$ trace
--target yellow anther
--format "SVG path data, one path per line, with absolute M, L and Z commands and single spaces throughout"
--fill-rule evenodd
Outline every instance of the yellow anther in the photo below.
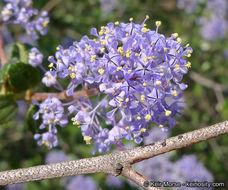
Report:
M 178 33 L 175 33 L 172 35 L 176 38 L 179 36 Z
M 146 58 L 145 57 L 144 62 L 147 62 L 148 60 L 148 58 Z
M 126 126 L 125 129 L 128 130 L 130 129 L 130 126 Z
M 161 85 L 161 81 L 156 81 L 156 85 Z
M 73 80 L 76 76 L 76 74 L 74 73 L 70 73 L 70 76 Z
M 177 96 L 178 95 L 176 90 L 174 90 L 173 93 L 174 96 Z
M 117 21 L 113 24 L 118 25 L 119 25 L 119 21 Z
M 146 87 L 146 83 L 143 83 L 143 86 Z
M 90 142 L 92 138 L 93 137 L 88 136 L 84 136 L 84 142 L 85 140 L 86 144 L 90 144 Z
M 67 53 L 67 50 L 64 50 L 64 53 Z
M 115 30 L 114 31 L 113 29 L 112 34 L 115 34 Z
M 78 121 L 75 121 L 74 123 L 73 121 L 73 125 L 78 125 L 82 124 Z
M 144 102 L 145 100 L 145 95 L 141 95 L 141 101 Z
M 156 21 L 155 23 L 158 28 L 162 23 L 160 22 L 162 21 Z
M 52 119 L 48 119 L 48 124 L 52 123 Z
M 59 63 L 63 62 L 59 59 L 56 61 Z
M 91 61 L 90 59 L 91 62 L 95 61 L 96 55 L 91 55 Z
M 143 133 L 147 132 L 146 131 L 146 128 L 142 128 L 139 130 Z
M 53 67 L 54 65 L 54 63 L 51 63 L 47 66 L 49 67 Z
M 164 127 L 161 123 L 159 126 L 160 128 Z
M 156 43 L 153 41 L 152 40 L 151 45 L 154 45 Z
M 160 73 L 160 76 L 163 76 L 164 74 L 165 73 Z
M 179 37 L 178 36 L 177 41 L 178 43 L 182 43 L 182 39 Z
M 164 48 L 164 52 L 167 52 L 167 48 Z
M 131 23 L 133 20 L 132 16 L 129 20 Z
M 118 100 L 121 102 L 125 101 L 121 98 L 121 99 Z
M 145 119 L 149 121 L 151 119 L 151 115 L 147 114 L 145 117 Z
M 189 42 L 188 45 L 187 43 L 185 47 L 189 47 L 190 46 Z
M 139 56 L 139 53 L 135 53 L 135 56 Z
M 165 116 L 169 116 L 172 112 L 173 111 L 167 110 L 165 112 Z
M 3 13 L 3 14 L 8 15 L 12 14 L 12 12 L 8 10 L 5 10 Z
M 148 28 L 144 27 L 143 27 L 141 31 L 144 33 L 148 32 L 150 30 Z
M 131 72 L 132 74 L 132 70 L 128 70 L 129 75 Z
M 176 64 L 175 67 L 178 71 L 180 68 L 180 66 Z
M 103 40 L 101 40 L 101 45 L 106 45 L 106 42 Z
M 130 34 L 126 33 L 126 37 L 129 37 L 129 35 Z
M 191 57 L 191 56 L 190 52 L 187 56 L 187 57 Z
M 47 21 L 45 21 L 42 23 L 44 25 L 42 26 L 46 28 L 49 22 Z
M 120 66 L 115 69 L 118 71 L 120 71 L 122 68 L 122 66 Z
M 54 56 L 49 56 L 48 59 L 52 59 L 53 57 Z
M 191 62 L 186 62 L 188 63 L 184 66 L 187 68 L 190 68 L 191 66 Z
M 153 56 L 148 56 L 147 58 L 149 59 L 153 59 L 155 57 Z
M 105 49 L 106 48 L 102 48 L 101 51 L 101 53 L 104 53 Z
M 136 104 L 140 103 L 138 102 L 140 101 L 135 101 Z
M 110 36 L 105 36 L 106 41 L 109 37 Z
M 104 32 L 103 31 L 99 31 L 99 33 L 98 33 L 100 36 L 104 34 Z
M 120 103 L 119 106 L 120 108 L 122 105 L 122 103 Z
M 72 119 L 71 117 L 71 121 L 75 121 L 75 120 L 74 116 Z
M 125 102 L 129 102 L 129 98 L 127 98 L 126 97 Z
M 56 49 L 57 51 L 61 49 L 59 48 L 58 46 Z
M 150 18 L 149 15 L 146 15 L 146 19 L 149 19 Z
M 137 116 L 137 120 L 141 120 L 141 117 L 139 116 Z
M 103 75 L 104 73 L 104 69 L 102 68 L 101 67 L 98 71 L 100 75 Z
M 49 147 L 51 143 L 49 142 L 51 141 L 42 141 L 42 144 L 48 147 Z
M 129 49 L 126 53 L 126 57 L 129 58 L 131 54 L 131 51 Z
M 110 30 L 106 30 L 105 33 L 106 34 L 108 34 L 112 32 Z
M 117 86 L 116 89 L 119 89 L 120 87 L 121 86 Z
M 187 50 L 187 51 L 190 55 L 192 52 L 191 50 Z

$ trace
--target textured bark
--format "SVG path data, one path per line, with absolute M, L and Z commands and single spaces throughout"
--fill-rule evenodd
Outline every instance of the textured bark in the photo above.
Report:
M 4 185 L 32 181 L 55 178 L 70 176 L 81 174 L 98 173 L 109 173 L 115 175 L 122 175 L 138 184 L 139 185 L 145 188 L 143 184 L 144 177 L 136 172 L 131 168 L 131 164 L 133 164 L 152 157 L 177 149 L 181 148 L 222 135 L 227 134 L 228 132 L 228 120 L 208 127 L 199 129 L 194 131 L 183 134 L 161 141 L 147 145 L 123 151 L 90 158 L 80 159 L 82 160 L 71 161 L 54 164 L 37 166 L 23 169 L 12 170 L 0 172 L 0 185 Z M 149 187 L 145 189 L 152 189 Z

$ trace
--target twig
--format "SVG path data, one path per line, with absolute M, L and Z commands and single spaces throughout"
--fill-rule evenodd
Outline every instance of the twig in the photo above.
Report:
M 223 91 L 224 91 L 228 92 L 228 88 L 223 85 L 222 85 L 211 80 L 206 78 L 195 72 L 191 72 L 190 74 L 190 78 L 192 79 L 199 84 L 203 86 L 205 86 L 214 90 L 215 94 L 219 104 L 219 106 L 223 106 L 225 101 L 225 99 L 223 95 Z
M 0 22 L 0 54 L 2 66 L 2 68 L 4 64 L 7 63 L 7 59 L 4 46 L 4 42 L 2 36 L 2 25 Z
M 71 100 L 78 99 L 76 98 L 83 97 L 88 97 L 99 94 L 97 89 L 92 89 L 88 90 L 84 89 L 81 90 L 76 92 L 71 96 L 67 96 L 65 91 L 58 93 L 35 93 L 30 95 L 26 95 L 25 99 L 28 101 L 33 100 L 41 101 L 46 99 L 50 96 L 52 95 L 52 96 L 57 98 L 61 100 L 67 100 L 65 99 Z
M 32 181 L 70 176 L 81 174 L 100 173 L 107 173 L 115 175 L 122 175 L 132 180 L 138 184 L 138 185 L 142 185 L 143 177 L 138 174 L 133 172 L 130 168 L 130 165 L 155 156 L 177 149 L 181 148 L 222 135 L 227 134 L 228 132 L 228 119 L 227 121 L 216 124 L 209 127 L 203 128 L 190 132 L 180 135 L 161 141 L 144 146 L 142 146 L 128 150 L 123 151 L 95 157 L 82 159 L 78 160 L 59 163 L 47 165 L 43 165 L 22 169 L 12 170 L 0 172 L 0 185 L 4 185 Z M 134 175 L 136 177 L 133 179 Z
M 155 187 L 151 187 L 150 185 L 150 181 L 147 179 L 142 175 L 137 172 L 130 166 L 128 167 L 124 167 L 121 173 L 121 175 L 134 182 L 141 187 L 142 187 L 147 190 L 161 190 L 161 188 Z
M 50 0 L 50 2 L 49 0 L 47 4 L 45 4 L 45 6 L 41 9 L 40 13 L 43 11 L 47 11 L 48 12 L 52 10 L 57 4 L 61 2 L 61 0 Z

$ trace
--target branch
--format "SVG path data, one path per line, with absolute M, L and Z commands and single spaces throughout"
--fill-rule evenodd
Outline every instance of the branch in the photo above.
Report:
M 0 172 L 0 185 L 5 185 L 9 184 L 18 183 L 48 179 L 64 177 L 68 176 L 72 176 L 80 174 L 101 173 L 107 173 L 115 175 L 122 175 L 132 180 L 145 189 L 145 183 L 142 185 L 145 178 L 139 174 L 133 171 L 129 166 L 133 164 L 173 150 L 181 148 L 222 135 L 228 134 L 228 120 L 223 122 L 213 125 L 209 127 L 203 128 L 196 130 L 161 141 L 147 145 L 138 147 L 132 149 L 100 156 L 72 161 L 65 162 L 47 165 L 43 165 L 22 169 L 12 170 Z
M 2 36 L 2 25 L 0 22 L 0 56 L 2 65 L 1 69 L 3 66 L 7 61 L 7 59 L 4 46 L 4 42 Z
M 150 187 L 150 183 L 148 179 L 147 179 L 142 175 L 137 172 L 130 166 L 128 167 L 124 167 L 121 173 L 121 175 L 134 182 L 141 187 L 142 187 L 147 190 L 160 190 L 161 188 L 154 187 Z
M 66 95 L 66 91 L 62 91 L 61 93 L 36 93 L 30 94 L 30 93 L 26 95 L 25 99 L 29 101 L 31 100 L 35 100 L 40 101 L 47 99 L 48 97 L 52 95 L 53 96 L 61 100 L 67 100 L 65 99 L 71 100 L 78 99 L 76 98 L 83 97 L 88 97 L 93 96 L 98 94 L 98 90 L 96 89 L 92 89 L 88 90 L 86 89 L 82 89 L 82 90 L 75 92 L 72 96 L 68 96 Z

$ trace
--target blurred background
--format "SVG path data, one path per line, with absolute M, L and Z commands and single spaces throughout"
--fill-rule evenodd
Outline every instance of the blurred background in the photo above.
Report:
M 4 38 L 10 44 L 14 39 L 32 44 L 38 47 L 44 55 L 46 64 L 48 64 L 47 57 L 54 54 L 56 50 L 56 46 L 60 44 L 66 47 L 79 40 L 84 35 L 88 35 L 92 27 L 99 28 L 109 22 L 121 21 L 127 23 L 132 16 L 135 22 L 140 23 L 144 20 L 146 15 L 151 16 L 146 25 L 151 29 L 155 29 L 155 20 L 161 20 L 162 24 L 158 31 L 166 36 L 177 32 L 185 44 L 189 43 L 193 50 L 190 60 L 192 64 L 189 73 L 184 78 L 184 82 L 189 85 L 184 95 L 186 106 L 185 112 L 176 126 L 166 135 L 173 136 L 223 121 L 228 119 L 228 20 L 228 0 L 133 0 L 40 0 L 34 2 L 34 7 L 49 11 L 50 22 L 47 35 L 41 38 L 36 42 L 24 34 L 24 30 L 16 26 L 9 26 L 4 29 Z M 64 128 L 60 128 L 58 134 L 59 146 L 51 151 L 43 147 L 39 147 L 33 139 L 33 131 L 24 118 L 29 106 L 23 102 L 19 102 L 19 111 L 13 126 L 7 127 L 0 127 L 0 171 L 61 161 L 91 157 L 92 145 L 86 145 L 83 140 L 79 129 L 70 124 Z M 151 159 L 144 163 L 144 167 L 138 166 L 150 179 L 157 180 L 180 179 L 179 171 L 181 166 L 189 166 L 184 169 L 186 173 L 182 175 L 183 181 L 191 179 L 189 175 L 202 176 L 195 179 L 219 182 L 228 181 L 228 139 L 226 135 L 208 141 L 202 142 L 192 146 L 174 151 Z M 51 190 L 112 189 L 136 189 L 138 188 L 122 178 L 116 178 L 102 174 L 96 174 L 72 178 L 47 180 L 6 187 L 1 189 Z M 52 91 L 42 86 L 38 86 L 36 91 Z M 149 135 L 147 142 L 154 141 Z

